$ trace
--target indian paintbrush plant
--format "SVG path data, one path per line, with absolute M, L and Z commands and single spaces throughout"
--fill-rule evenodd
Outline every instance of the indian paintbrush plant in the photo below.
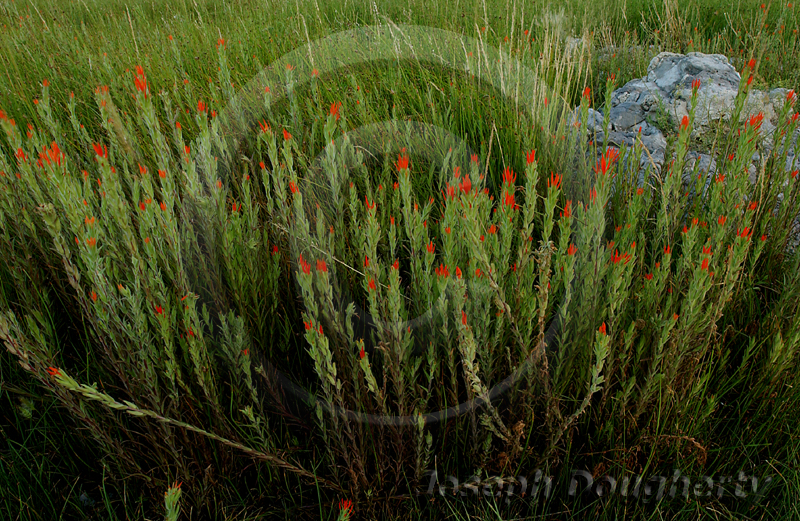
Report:
M 655 462 L 627 455 L 626 446 L 655 451 L 659 439 L 672 436 L 691 449 L 698 469 L 706 464 L 713 435 L 726 413 L 720 402 L 749 394 L 741 415 L 778 424 L 790 420 L 798 382 L 794 366 L 800 345 L 798 255 L 791 247 L 799 180 L 784 168 L 788 144 L 779 139 L 751 185 L 747 167 L 761 136 L 762 115 L 742 115 L 749 84 L 744 75 L 731 130 L 712 179 L 684 182 L 685 160 L 701 84 L 693 84 L 689 113 L 681 120 L 675 152 L 659 173 L 649 166 L 638 184 L 641 145 L 619 149 L 598 142 L 583 154 L 590 91 L 583 96 L 576 126 L 560 121 L 555 133 L 570 136 L 561 163 L 554 162 L 547 135 L 496 173 L 484 155 L 449 150 L 430 182 L 422 180 L 424 159 L 403 143 L 393 143 L 380 158 L 367 158 L 346 132 L 368 117 L 369 96 L 357 87 L 358 104 L 329 99 L 318 89 L 300 104 L 293 69 L 285 70 L 289 108 L 272 103 L 276 85 L 264 89 L 263 110 L 244 161 L 223 135 L 218 103 L 157 94 L 141 66 L 127 78 L 135 109 L 123 119 L 110 89 L 98 86 L 95 96 L 102 132 L 90 134 L 80 121 L 71 96 L 64 122 L 51 105 L 47 84 L 36 106 L 39 119 L 27 139 L 8 113 L 2 113 L 0 246 L 4 260 L 0 339 L 24 372 L 52 394 L 87 434 L 115 479 L 150 475 L 143 485 L 160 491 L 177 479 L 165 497 L 168 518 L 176 519 L 179 499 L 202 507 L 202 468 L 229 475 L 252 459 L 277 487 L 286 471 L 303 485 L 354 499 L 340 504 L 340 519 L 346 519 L 364 503 L 420 489 L 427 469 L 512 476 L 541 464 L 555 474 L 605 451 L 615 467 L 638 473 Z M 774 291 L 760 296 L 759 325 L 745 341 L 733 338 L 744 326 L 735 314 L 764 282 L 761 273 L 771 273 Z M 775 135 L 785 139 L 798 129 L 794 97 L 787 97 Z M 225 41 L 216 46 L 224 99 L 233 99 Z M 46 312 L 55 302 L 76 327 L 59 330 Z M 172 104 L 192 110 L 183 124 L 173 118 Z

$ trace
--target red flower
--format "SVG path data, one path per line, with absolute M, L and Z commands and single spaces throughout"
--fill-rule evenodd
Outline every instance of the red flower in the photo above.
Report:
M 374 200 L 370 205 L 370 203 L 367 196 L 365 194 L 365 204 L 368 210 L 372 210 L 374 209 L 376 204 Z
M 292 138 L 292 136 L 284 127 L 283 132 L 283 134 L 284 140 L 288 140 Z
M 757 201 L 753 201 L 749 204 L 748 209 L 749 210 L 756 210 L 758 203 Z
M 367 267 L 369 267 L 369 261 L 368 256 L 365 255 L 364 265 L 365 269 Z
M 600 326 L 598 330 L 601 334 L 606 335 L 607 335 L 607 329 L 606 324 L 604 321 L 601 326 Z
M 426 247 L 428 253 L 433 254 L 435 250 L 435 245 L 434 245 L 431 240 L 428 245 Z
M 299 258 L 299 263 L 301 267 L 302 272 L 307 275 L 310 274 L 310 270 L 311 268 L 309 263 L 304 259 L 302 255 L 300 255 Z
M 653 274 L 651 273 L 649 273 L 645 275 L 645 278 L 648 280 L 652 280 L 653 278 Z
M 461 279 L 462 277 L 462 272 L 459 267 L 457 267 L 455 273 L 458 279 Z
M 726 221 L 726 216 L 720 216 L 718 219 L 718 224 L 720 225 L 724 225 Z
M 763 112 L 759 112 L 757 115 L 751 116 L 749 120 L 749 125 L 754 128 L 758 130 L 761 126 L 763 122 L 763 118 L 764 118 Z
M 795 170 L 791 172 L 791 176 L 792 178 L 796 178 L 798 175 L 798 174 L 800 171 L 796 170 Z
M 216 47 L 218 48 L 221 46 L 223 46 L 223 48 L 226 44 L 226 40 L 222 38 L 219 38 L 217 42 Z
M 503 184 L 506 184 L 510 186 L 513 185 L 516 179 L 516 173 L 515 173 L 508 167 L 506 167 L 503 173 Z
M 618 250 L 615 250 L 612 255 L 611 258 L 612 263 L 616 264 L 621 260 L 621 256 L 619 255 Z
M 105 158 L 109 157 L 108 156 L 108 154 L 106 146 L 94 142 L 93 147 L 95 152 L 97 156 Z
M 326 272 L 328 271 L 327 266 L 325 261 L 321 259 L 319 259 L 316 264 L 316 268 L 318 272 Z
M 532 150 L 526 154 L 526 161 L 528 165 L 529 165 L 535 162 L 535 157 L 536 151 Z
M 349 519 L 353 512 L 353 505 L 351 500 L 347 499 L 340 499 L 339 506 L 341 513 L 345 520 Z M 364 352 L 362 348 L 360 355 L 362 359 Z
M 52 367 L 48 367 L 47 371 L 51 376 L 56 377 L 62 376 L 60 369 L 50 366 Z
M 374 279 L 370 278 L 369 283 L 368 285 L 370 290 L 376 290 L 376 286 L 377 287 L 375 282 Z
M 159 314 L 163 314 L 163 309 L 161 306 L 157 305 L 155 307 L 155 313 L 161 315 Z
M 571 200 L 567 200 L 565 204 L 564 209 L 562 213 L 562 217 L 566 218 L 570 218 L 571 216 Z
M 680 126 L 680 130 L 684 130 L 688 128 L 689 124 L 689 117 L 686 115 L 684 115 L 681 121 Z
M 263 134 L 269 131 L 269 125 L 264 121 L 266 120 L 263 120 L 259 122 L 259 125 Z
M 589 87 L 588 86 L 584 88 L 583 94 L 583 98 L 588 99 L 589 99 L 591 91 Z
M 467 324 L 467 316 L 464 310 L 462 310 L 462 323 L 465 327 Z
M 561 175 L 557 174 L 553 174 L 551 171 L 551 175 L 549 180 L 548 181 L 548 187 L 552 187 L 556 189 L 557 190 L 560 188 L 561 184 Z
M 701 270 L 707 270 L 709 265 L 709 260 L 708 258 L 704 258 L 701 265 Z
M 754 69 L 756 64 L 756 60 L 753 58 L 751 58 L 748 63 L 748 68 L 752 70 Z
M 469 175 L 465 175 L 463 180 L 461 181 L 460 186 L 461 191 L 466 194 L 470 194 L 469 193 L 472 187 L 472 184 Z
M 398 270 L 399 268 L 399 260 L 397 259 L 393 262 L 392 267 L 394 270 Z
M 272 249 L 272 255 L 274 255 L 278 253 L 279 251 L 279 249 L 277 245 L 274 245 Z
M 664 254 L 667 255 L 671 254 L 672 251 L 670 246 L 668 245 L 667 244 L 664 248 Z
M 496 232 L 496 228 L 495 224 L 493 224 L 489 227 L 488 232 L 490 234 L 495 234 Z
M 96 244 L 96 238 L 92 237 L 86 240 L 86 242 L 89 247 L 94 247 Z
M 146 98 L 148 93 L 148 88 L 147 81 L 142 68 L 139 64 L 136 67 L 136 76 L 134 79 L 136 89 L 144 94 Z
M 341 102 L 335 102 L 331 104 L 330 109 L 330 115 L 333 115 L 337 121 L 339 120 L 340 116 L 339 110 L 341 106 Z
M 396 164 L 398 171 L 405 170 L 403 169 L 408 169 L 409 162 L 409 158 L 408 155 L 404 152 L 400 154 L 399 153 L 398 159 Z
M 365 352 L 363 346 L 362 346 L 359 352 L 359 358 L 362 359 L 364 358 L 365 354 Z
M 570 244 L 568 248 L 567 253 L 570 256 L 572 256 L 576 254 L 577 250 L 576 246 L 574 244 Z
M 513 207 L 515 204 L 515 199 L 513 194 L 507 191 L 504 196 L 503 203 L 506 207 L 507 206 Z
M 291 193 L 297 193 L 298 189 L 294 181 L 290 181 L 289 185 Z
M 708 255 L 712 255 L 711 247 L 709 246 L 705 247 L 703 247 L 702 250 L 703 254 Z
M 305 330 L 311 330 L 313 327 L 313 321 L 307 321 L 309 322 L 304 321 L 304 324 Z
M 701 83 L 700 79 L 696 79 L 692 81 L 691 87 L 693 91 L 696 91 L 700 89 Z

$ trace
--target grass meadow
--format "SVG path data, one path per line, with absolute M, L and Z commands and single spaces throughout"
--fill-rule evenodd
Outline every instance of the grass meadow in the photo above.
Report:
M 645 0 L 432 0 L 407 2 L 139 0 L 0 0 L 0 485 L 0 520 L 503 519 L 795 519 L 800 501 L 800 376 L 800 252 L 796 251 L 800 161 L 786 162 L 800 123 L 793 90 L 783 102 L 771 152 L 765 153 L 760 118 L 742 110 L 751 89 L 800 88 L 800 6 L 791 2 Z M 707 144 L 719 165 L 713 178 L 686 167 L 698 90 L 694 85 L 686 122 L 658 121 L 669 142 L 664 168 L 638 170 L 644 151 L 587 136 L 588 109 L 608 115 L 611 91 L 646 74 L 649 61 L 661 51 L 724 54 L 743 77 L 731 120 Z M 749 183 L 747 169 L 754 152 L 761 152 L 755 184 Z

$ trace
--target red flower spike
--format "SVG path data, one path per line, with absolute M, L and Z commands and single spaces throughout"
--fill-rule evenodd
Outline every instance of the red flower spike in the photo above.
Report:
M 402 171 L 403 170 L 408 169 L 409 163 L 409 159 L 408 155 L 403 152 L 403 153 L 399 154 L 398 159 L 396 164 L 398 171 Z
M 341 107 L 341 103 L 339 102 L 335 102 L 331 104 L 330 109 L 330 115 L 334 116 L 337 121 L 339 120 L 340 116 L 340 115 L 339 111 Z
M 471 191 L 472 185 L 469 175 L 465 175 L 464 178 L 460 184 L 460 188 L 463 193 L 467 194 Z
M 353 505 L 352 500 L 346 499 L 340 499 L 339 506 L 341 513 L 341 515 L 344 520 L 348 520 L 352 516 L 353 512 Z M 361 358 L 363 358 L 363 347 L 361 353 Z
M 467 316 L 464 310 L 462 310 L 462 325 L 467 326 Z
M 509 167 L 505 167 L 503 174 L 503 184 L 511 186 L 513 185 L 516 179 L 516 174 Z
M 577 250 L 576 246 L 574 244 L 570 244 L 569 248 L 568 246 L 567 254 L 570 256 L 572 256 L 576 254 Z
M 328 269 L 325 261 L 321 259 L 319 259 L 316 264 L 316 268 L 318 272 L 326 272 L 327 274 Z
M 553 174 L 551 171 L 551 175 L 549 180 L 548 181 L 548 187 L 551 187 L 557 190 L 561 187 L 561 175 L 557 174 Z
M 57 377 L 62 376 L 60 369 L 51 366 L 47 368 L 47 372 L 53 377 Z
M 526 154 L 526 163 L 529 165 L 535 162 L 535 157 L 536 151 L 532 150 Z
M 292 135 L 285 129 L 283 129 L 283 134 L 284 140 L 290 140 L 292 137 Z
M 598 330 L 601 334 L 606 335 L 607 335 L 607 329 L 606 324 L 604 321 L 601 326 L 600 326 Z
M 370 290 L 376 290 L 377 287 L 375 282 L 374 279 L 370 279 L 368 285 Z

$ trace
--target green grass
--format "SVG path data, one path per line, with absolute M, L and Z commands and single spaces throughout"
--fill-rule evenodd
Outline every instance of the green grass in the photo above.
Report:
M 315 290 L 298 286 L 288 253 L 292 244 L 281 226 L 295 216 L 275 187 L 262 189 L 261 159 L 274 171 L 292 153 L 296 177 L 305 195 L 311 160 L 326 150 L 325 120 L 331 102 L 342 101 L 342 125 L 350 129 L 395 118 L 435 124 L 462 138 L 487 166 L 487 184 L 499 206 L 504 167 L 513 167 L 524 187 L 527 151 L 537 149 L 540 199 L 545 199 L 550 172 L 564 173 L 564 196 L 554 196 L 556 217 L 567 199 L 586 192 L 591 168 L 575 155 L 557 107 L 579 105 L 584 86 L 591 86 L 592 106 L 602 109 L 607 74 L 615 72 L 618 85 L 645 74 L 650 59 L 661 51 L 728 54 L 739 71 L 750 56 L 759 59 L 754 87 L 800 86 L 799 4 L 749 2 L 648 2 L 609 0 L 597 2 L 417 2 L 370 4 L 362 2 L 131 2 L 82 0 L 78 2 L 0 2 L 0 107 L 24 136 L 29 124 L 36 130 L 27 147 L 58 141 L 69 156 L 70 175 L 91 172 L 84 194 L 92 194 L 95 176 L 118 189 L 134 215 L 86 195 L 106 235 L 99 237 L 106 265 L 91 265 L 91 257 L 72 249 L 84 294 L 74 290 L 54 236 L 73 248 L 68 215 L 84 218 L 83 208 L 71 209 L 47 177 L 14 186 L 15 152 L 10 134 L 0 138 L 4 169 L 0 283 L 0 311 L 14 313 L 10 335 L 21 342 L 34 370 L 25 370 L 7 342 L 0 364 L 0 519 L 160 519 L 166 515 L 163 492 L 181 480 L 181 519 L 337 519 L 339 498 L 353 497 L 359 518 L 430 519 L 610 518 L 665 519 L 787 519 L 796 516 L 799 493 L 797 360 L 798 258 L 771 243 L 787 226 L 760 216 L 758 233 L 770 233 L 769 247 L 732 287 L 713 329 L 702 323 L 685 327 L 702 356 L 677 367 L 665 386 L 647 383 L 650 349 L 663 327 L 656 314 L 689 313 L 663 292 L 640 290 L 666 243 L 683 249 L 680 228 L 655 194 L 636 215 L 633 191 L 611 195 L 609 212 L 575 214 L 601 231 L 578 238 L 581 255 L 596 239 L 600 256 L 577 269 L 589 281 L 610 255 L 602 244 L 639 242 L 632 294 L 613 299 L 589 283 L 574 297 L 574 337 L 559 339 L 575 353 L 575 363 L 552 358 L 554 394 L 567 414 L 579 409 L 598 358 L 597 324 L 608 321 L 614 336 L 604 389 L 590 396 L 573 426 L 560 430 L 546 418 L 552 404 L 535 381 L 508 393 L 496 405 L 505 422 L 522 421 L 526 451 L 507 461 L 509 448 L 467 417 L 431 428 L 436 467 L 464 481 L 477 470 L 508 477 L 544 465 L 554 474 L 556 495 L 548 502 L 413 495 L 413 454 L 422 436 L 359 429 L 351 446 L 328 438 L 302 399 L 284 401 L 256 367 L 260 356 L 313 391 L 324 394 L 303 324 L 313 312 Z M 449 30 L 506 50 L 544 78 L 555 98 L 548 109 L 537 98 L 535 118 L 520 113 L 491 85 L 434 66 L 370 64 L 325 77 L 275 105 L 265 117 L 278 137 L 253 137 L 235 151 L 253 159 L 233 162 L 220 200 L 203 200 L 181 168 L 183 142 L 196 146 L 206 131 L 195 116 L 199 99 L 220 113 L 235 92 L 276 59 L 336 32 L 387 21 Z M 642 501 L 575 499 L 566 494 L 572 468 L 622 475 L 623 470 L 669 475 L 676 465 L 687 475 L 733 475 L 740 470 L 773 476 L 772 488 L 760 499 L 706 498 L 648 504 Z M 389 190 L 396 178 L 397 150 L 386 149 L 347 174 L 357 187 L 359 204 L 325 216 L 337 225 L 333 250 L 344 263 L 363 270 L 362 195 L 378 201 L 377 221 L 384 232 L 405 207 Z M 166 200 L 172 189 L 137 176 L 137 165 L 145 165 L 155 180 L 160 153 L 132 84 L 137 64 L 146 72 L 175 182 L 175 204 L 194 219 L 173 237 L 135 214 L 149 188 L 155 201 Z M 440 194 L 449 173 L 412 146 L 412 197 L 421 204 Z M 430 391 L 434 406 L 447 406 L 469 394 L 465 376 L 452 372 L 453 397 L 444 372 Z M 204 381 L 189 343 L 188 327 L 205 334 L 215 374 Z M 361 392 L 365 411 L 376 412 L 355 364 L 335 358 L 347 392 Z M 369 309 L 367 282 L 341 265 L 328 264 L 364 308 Z M 505 377 L 506 357 L 483 351 L 478 355 L 488 386 Z M 174 341 L 186 385 L 172 383 L 163 365 L 165 338 Z M 398 249 L 403 280 L 417 280 L 412 232 Z M 161 336 L 152 307 L 169 302 L 175 334 Z M 440 294 L 409 282 L 410 314 Z M 457 295 L 449 298 L 468 311 L 477 336 L 483 334 L 477 321 L 497 310 L 460 301 Z M 564 54 L 562 38 L 582 34 L 591 44 L 585 56 Z M 117 177 L 94 161 L 93 142 L 108 143 Z M 546 203 L 536 200 L 535 240 L 545 239 Z M 462 265 L 477 249 L 465 238 L 451 254 Z M 53 233 L 44 203 L 54 203 L 65 233 Z M 626 381 L 620 375 L 638 377 L 633 395 L 642 414 L 621 393 Z M 367 336 L 368 352 L 376 373 L 389 368 Z M 513 330 L 497 325 L 496 349 L 515 342 Z M 373 255 L 387 270 L 392 260 L 384 240 Z M 283 147 L 280 128 L 289 128 L 299 144 L 290 151 Z M 429 227 L 439 255 L 444 248 L 434 212 Z M 347 474 L 355 454 L 363 456 L 363 478 Z M 185 313 L 178 300 L 189 288 L 199 300 Z M 89 296 L 96 287 L 111 316 L 103 317 Z M 45 79 L 54 118 L 40 114 Z M 61 367 L 75 382 L 48 377 L 45 367 Z M 553 274 L 554 297 L 564 298 L 568 286 Z M 665 205 L 679 205 L 678 188 L 666 188 Z M 788 345 L 784 354 L 772 350 L 779 331 Z M 130 221 L 136 256 L 122 238 Z M 637 235 L 611 231 L 632 221 Z M 569 238 L 556 221 L 553 243 Z M 148 258 L 145 235 L 160 247 Z M 181 244 L 182 264 L 171 259 L 175 244 Z M 756 195 L 770 202 L 775 183 Z M 332 341 L 334 356 L 353 351 Z M 690 208 L 691 215 L 712 216 L 708 208 Z M 280 261 L 269 255 L 271 245 L 280 245 Z M 326 433 L 342 428 L 325 419 Z M 617 334 L 629 326 L 635 341 Z M 245 205 L 245 211 L 231 212 L 231 202 Z M 729 152 L 747 148 L 733 139 Z M 387 373 L 390 395 L 398 382 Z M 681 151 L 677 133 L 669 149 Z M 710 293 L 722 299 L 721 282 Z M 542 281 L 531 271 L 528 286 Z M 766 169 L 777 176 L 779 160 Z M 485 320 L 485 330 L 502 321 Z M 708 318 L 718 311 L 708 302 Z

